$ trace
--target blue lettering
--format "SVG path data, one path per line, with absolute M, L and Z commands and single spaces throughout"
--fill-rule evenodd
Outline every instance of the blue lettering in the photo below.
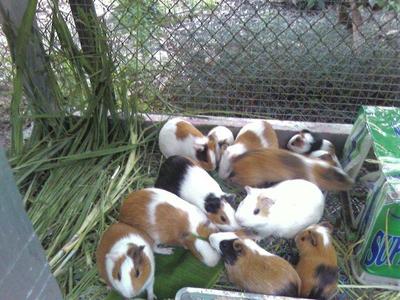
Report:
M 393 247 L 391 248 L 390 255 L 390 263 L 394 263 L 395 256 L 400 253 L 400 237 L 396 237 L 395 239 L 394 237 Z
M 369 266 L 373 264 L 377 257 L 379 253 L 380 245 L 378 244 L 380 244 L 379 240 L 382 240 L 384 235 L 384 232 L 380 231 L 378 231 L 375 236 L 371 244 L 370 250 L 366 257 L 366 258 L 364 262 L 366 266 Z
M 400 236 L 394 236 L 388 235 L 386 240 L 384 231 L 379 230 L 375 235 L 371 243 L 369 251 L 368 251 L 364 261 L 364 264 L 368 267 L 374 264 L 377 266 L 388 265 L 387 253 L 386 248 L 386 241 L 390 248 L 388 249 L 390 262 L 392 264 L 399 264 L 394 261 L 396 257 L 400 252 Z
M 376 259 L 376 265 L 379 266 L 383 265 L 387 262 L 386 249 L 386 239 L 384 238 L 383 237 L 381 241 L 380 245 L 381 244 L 379 253 Z M 389 236 L 387 237 L 388 241 L 389 249 L 390 249 L 391 236 Z

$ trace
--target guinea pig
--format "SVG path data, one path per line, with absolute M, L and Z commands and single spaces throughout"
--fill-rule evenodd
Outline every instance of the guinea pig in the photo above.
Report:
M 162 164 L 154 187 L 171 192 L 201 209 L 207 216 L 220 230 L 231 231 L 239 229 L 238 225 L 235 218 L 235 212 L 232 206 L 234 203 L 235 195 L 223 192 L 218 184 L 205 170 L 200 167 L 192 160 L 188 158 L 180 156 L 171 156 Z
M 271 125 L 266 121 L 259 120 L 259 121 L 252 122 L 245 125 L 239 132 L 235 140 L 234 144 L 228 147 L 224 150 L 220 161 L 218 173 L 221 178 L 224 179 L 228 178 L 231 171 L 231 165 L 234 158 L 247 152 L 251 150 L 266 148 L 277 148 L 279 147 L 277 135 Z
M 329 163 L 330 165 L 342 168 L 342 167 L 336 155 L 334 145 L 329 141 L 325 139 L 321 138 L 321 136 L 306 129 L 304 129 L 295 135 L 288 141 L 287 148 L 292 151 L 301 154 L 305 155 L 311 158 L 315 158 L 323 160 Z
M 318 159 L 322 160 L 326 162 L 332 166 L 337 167 L 342 169 L 342 167 L 336 155 L 335 154 L 325 150 L 317 150 L 312 152 L 307 156 L 314 159 Z
M 219 162 L 221 158 L 222 153 L 228 146 L 232 145 L 234 141 L 234 137 L 232 131 L 226 127 L 224 126 L 216 126 L 210 130 L 207 136 L 209 137 L 213 136 L 217 143 L 216 146 L 216 150 L 217 162 Z
M 220 254 L 224 262 L 227 274 L 230 281 L 240 288 L 249 292 L 258 293 L 270 295 L 296 297 L 299 295 L 301 283 L 300 279 L 294 268 L 284 259 L 265 250 L 259 246 L 253 240 L 240 237 L 233 232 L 223 232 L 211 234 L 209 239 L 211 244 Z
M 161 153 L 167 158 L 174 155 L 179 155 L 186 156 L 195 160 L 206 170 L 211 171 L 215 169 L 217 164 L 216 149 L 217 142 L 214 135 L 208 137 L 204 136 L 201 132 L 188 122 L 178 118 L 174 118 L 166 122 L 159 132 L 159 145 Z
M 308 181 L 300 179 L 284 181 L 269 188 L 262 189 L 258 188 L 245 187 L 247 194 L 245 198 L 239 205 L 235 215 L 239 225 L 252 230 L 262 238 L 272 235 L 277 237 L 292 238 L 299 232 L 311 224 L 318 222 L 322 218 L 325 202 L 325 198 L 321 190 L 314 184 Z
M 250 151 L 235 158 L 232 164 L 232 171 L 228 177 L 231 181 L 241 186 L 259 186 L 268 182 L 278 182 L 290 179 L 305 179 L 314 183 L 324 190 L 331 191 L 341 191 L 350 189 L 354 181 L 340 168 L 335 167 L 322 160 L 309 158 L 302 155 L 281 149 L 263 149 Z
M 155 253 L 167 254 L 172 252 L 172 248 L 162 248 L 158 246 L 161 244 L 175 246 L 182 246 L 192 252 L 192 254 L 208 266 L 215 266 L 219 260 L 219 254 L 212 248 L 208 242 L 204 240 L 208 238 L 210 234 L 218 231 L 217 227 L 208 220 L 206 215 L 197 207 L 187 202 L 170 192 L 156 188 L 147 188 L 131 193 L 123 202 L 120 210 L 119 221 L 135 227 L 144 231 L 154 240 L 156 246 L 153 249 Z
M 297 234 L 295 239 L 296 245 L 299 251 L 299 261 L 296 268 L 302 282 L 301 291 L 301 296 L 314 299 L 330 299 L 335 293 L 337 288 L 338 274 L 337 257 L 335 249 L 332 243 L 331 233 L 333 228 L 327 221 L 310 226 L 303 231 Z
M 327 140 L 322 138 L 319 134 L 313 133 L 307 129 L 303 129 L 303 130 L 296 134 L 289 140 L 287 144 L 287 148 L 292 151 L 301 154 L 308 155 L 313 152 L 318 150 L 322 150 L 327 151 L 330 153 L 335 154 L 335 147 L 331 142 Z
M 140 294 L 145 290 L 147 291 L 147 299 L 154 299 L 153 289 L 155 265 L 152 249 L 153 242 L 149 236 L 143 232 L 128 225 L 121 223 L 117 223 L 110 226 L 104 233 L 98 246 L 96 253 L 96 260 L 100 276 L 107 282 L 108 286 L 112 287 L 124 297 L 131 298 Z

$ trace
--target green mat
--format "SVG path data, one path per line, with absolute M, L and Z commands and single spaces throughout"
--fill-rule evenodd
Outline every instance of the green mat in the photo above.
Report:
M 156 264 L 156 268 L 154 292 L 158 299 L 163 299 L 174 298 L 176 293 L 180 288 L 187 287 L 198 287 L 207 288 L 211 287 L 216 283 L 223 268 L 223 265 L 221 261 L 216 267 L 211 268 L 206 266 L 197 259 L 188 251 L 181 248 L 176 248 L 173 255 L 155 255 Z M 112 291 L 105 300 L 121 300 L 124 299 L 114 291 Z M 147 295 L 143 294 L 144 298 Z

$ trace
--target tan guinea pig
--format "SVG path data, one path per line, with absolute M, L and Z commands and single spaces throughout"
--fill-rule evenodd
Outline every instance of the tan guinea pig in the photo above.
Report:
M 300 258 L 298 263 L 296 269 L 302 281 L 301 296 L 314 299 L 329 299 L 335 294 L 337 287 L 338 276 L 337 257 L 335 249 L 332 243 L 332 239 L 331 235 L 332 227 L 328 222 L 323 222 L 318 224 L 312 225 L 307 228 L 298 234 L 295 239 Z
M 206 170 L 211 171 L 216 168 L 217 160 L 217 149 L 216 151 L 217 143 L 215 135 L 205 136 L 195 127 L 190 123 L 179 118 L 175 118 L 166 122 L 159 132 L 159 147 L 162 154 L 167 158 L 174 155 L 186 156 L 196 161 Z
M 270 295 L 296 297 L 299 295 L 301 283 L 299 276 L 292 266 L 285 260 L 278 256 L 268 252 L 259 246 L 252 239 L 240 237 L 235 232 L 223 232 L 210 234 L 210 243 L 220 254 L 225 264 L 226 270 L 230 281 L 240 288 L 244 289 L 249 292 L 265 294 Z
M 96 253 L 96 260 L 100 276 L 112 287 L 125 298 L 131 298 L 138 295 L 145 290 L 147 291 L 147 299 L 154 299 L 153 289 L 155 265 L 153 253 L 151 249 L 153 242 L 148 235 L 132 227 L 122 223 L 117 223 L 110 226 L 104 233 L 98 246 Z
M 219 261 L 220 257 L 217 251 L 214 250 L 206 240 L 210 234 L 218 231 L 217 227 L 207 219 L 207 216 L 197 207 L 185 201 L 174 194 L 165 190 L 154 188 L 147 188 L 131 193 L 123 203 L 120 212 L 119 221 L 130 225 L 145 231 L 154 241 L 156 245 L 153 252 L 164 254 L 172 254 L 172 249 L 156 247 L 161 244 L 175 246 L 181 246 L 190 250 L 192 254 L 208 266 L 215 266 Z

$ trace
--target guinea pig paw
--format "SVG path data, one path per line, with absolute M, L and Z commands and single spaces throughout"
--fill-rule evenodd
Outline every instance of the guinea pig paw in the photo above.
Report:
M 154 252 L 155 253 L 163 255 L 169 255 L 173 254 L 174 250 L 173 248 L 169 247 L 161 247 L 157 245 L 158 246 L 155 246 L 153 250 Z

